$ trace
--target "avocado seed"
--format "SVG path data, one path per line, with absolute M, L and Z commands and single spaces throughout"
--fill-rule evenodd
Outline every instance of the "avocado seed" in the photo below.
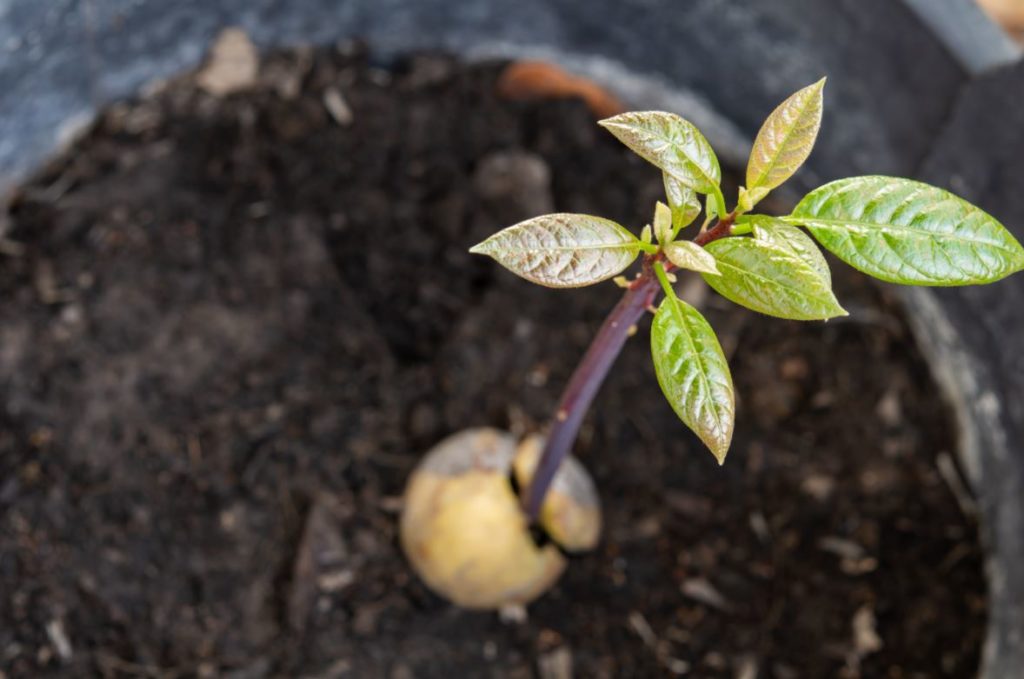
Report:
M 543 505 L 539 523 L 552 540 L 545 542 L 535 540 L 510 477 L 514 471 L 517 482 L 525 489 L 535 467 L 542 447 L 539 437 L 532 437 L 517 447 L 515 437 L 495 429 L 482 428 L 463 431 L 446 438 L 429 451 L 411 475 L 405 493 L 400 528 L 402 546 L 414 569 L 431 589 L 462 607 L 484 609 L 527 604 L 549 589 L 563 572 L 567 562 L 562 549 L 573 551 L 592 548 L 600 531 L 600 512 L 594 485 L 578 460 L 568 459 L 562 464 Z

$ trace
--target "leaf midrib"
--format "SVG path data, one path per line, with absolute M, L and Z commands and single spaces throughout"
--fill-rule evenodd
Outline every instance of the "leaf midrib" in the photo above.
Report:
M 705 392 L 705 401 L 711 403 L 711 409 L 715 417 L 717 431 L 715 437 L 717 441 L 724 430 L 723 418 L 718 408 L 717 404 L 711 396 L 710 380 L 704 362 L 681 312 L 682 300 L 670 298 L 669 302 L 672 308 L 672 313 L 686 338 L 688 344 L 700 371 L 703 391 Z
M 770 172 L 778 162 L 783 150 L 799 125 L 795 124 L 785 133 L 783 141 L 779 146 L 774 154 L 770 163 L 765 167 L 752 184 L 750 188 L 766 186 L 763 182 L 767 179 Z M 815 98 L 811 95 L 801 108 L 797 118 L 797 122 L 801 121 Z
M 787 222 L 806 226 L 841 227 L 858 227 L 869 230 L 875 230 L 899 236 L 907 236 L 924 239 L 933 238 L 975 245 L 986 245 L 1013 254 L 1017 252 L 1004 243 L 972 238 L 955 234 L 936 232 L 912 227 L 895 225 L 852 219 L 831 219 L 816 217 L 803 217 L 796 214 L 781 218 Z
M 519 253 L 570 252 L 577 252 L 583 250 L 612 250 L 616 249 L 627 250 L 635 250 L 639 251 L 640 247 L 637 243 L 625 242 L 627 243 L 589 245 L 585 246 L 558 246 L 538 248 L 508 248 L 509 251 Z
M 710 175 L 701 167 L 699 163 L 683 150 L 684 149 L 670 137 L 659 133 L 654 128 L 645 128 L 638 125 L 624 125 L 617 122 L 615 125 L 625 128 L 633 127 L 649 134 L 653 137 L 676 149 L 698 173 L 703 181 L 713 185 L 719 182 Z M 670 176 L 686 186 L 685 178 L 680 178 L 669 172 Z M 694 140 L 699 145 L 700 141 L 695 137 Z M 692 126 L 693 125 L 684 120 L 683 122 Z M 693 130 L 689 132 L 693 135 Z M 666 168 L 664 171 L 668 172 Z

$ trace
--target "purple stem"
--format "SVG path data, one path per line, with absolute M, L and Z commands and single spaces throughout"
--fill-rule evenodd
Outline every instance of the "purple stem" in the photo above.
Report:
M 547 438 L 545 447 L 530 485 L 525 504 L 526 513 L 531 520 L 536 519 L 547 491 L 561 463 L 575 440 L 583 419 L 594 397 L 630 334 L 630 328 L 636 324 L 653 302 L 660 288 L 647 263 L 643 272 L 633 283 L 605 320 L 562 394 L 553 425 Z

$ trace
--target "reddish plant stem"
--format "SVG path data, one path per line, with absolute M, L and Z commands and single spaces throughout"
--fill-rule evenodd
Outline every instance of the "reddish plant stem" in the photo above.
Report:
M 584 417 L 605 378 L 631 333 L 631 329 L 651 306 L 661 289 L 653 270 L 653 262 L 662 260 L 662 255 L 644 257 L 642 273 L 632 282 L 622 298 L 606 318 L 573 374 L 561 396 L 554 421 L 524 500 L 524 510 L 531 521 L 536 521 L 547 492 L 561 463 L 573 445 Z M 730 235 L 735 215 L 730 214 L 693 239 L 700 246 Z M 662 262 L 667 271 L 673 268 L 669 262 Z
M 583 419 L 594 397 L 630 334 L 630 328 L 637 323 L 654 300 L 660 288 L 649 263 L 645 260 L 643 273 L 630 286 L 622 298 L 609 314 L 573 374 L 560 399 L 553 424 L 546 441 L 545 447 L 526 495 L 525 510 L 531 521 L 537 518 L 545 496 L 558 468 L 574 442 Z
M 736 216 L 734 212 L 721 219 L 712 228 L 698 234 L 693 240 L 697 245 L 704 246 L 711 242 L 730 235 Z

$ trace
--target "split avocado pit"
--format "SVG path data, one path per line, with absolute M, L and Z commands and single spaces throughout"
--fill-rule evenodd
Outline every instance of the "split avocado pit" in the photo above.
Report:
M 592 549 L 599 539 L 601 520 L 600 507 L 593 481 L 580 463 L 571 457 L 562 465 L 545 500 L 538 521 L 539 536 L 533 531 L 516 490 L 528 487 L 541 452 L 543 439 L 533 435 L 517 445 L 515 437 L 494 428 L 469 429 L 446 438 L 430 450 L 412 474 L 406 490 L 400 529 L 403 549 L 418 574 L 434 591 L 462 607 L 488 609 L 529 603 L 548 590 L 566 569 L 567 554 Z

